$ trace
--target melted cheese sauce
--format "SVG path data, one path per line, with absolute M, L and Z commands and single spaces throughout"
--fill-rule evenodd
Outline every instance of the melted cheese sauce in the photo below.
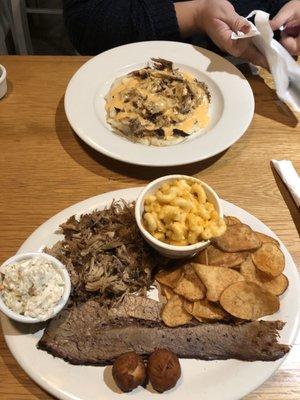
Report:
M 206 127 L 209 122 L 209 100 L 204 89 L 195 84 L 195 77 L 191 74 L 184 71 L 179 74 L 191 85 L 202 100 L 199 105 L 191 109 L 188 113 L 184 114 L 178 113 L 175 107 L 178 103 L 178 98 L 174 96 L 170 98 L 160 92 L 154 93 L 147 86 L 147 79 L 143 80 L 134 76 L 126 76 L 118 82 L 114 84 L 106 97 L 106 110 L 109 118 L 113 119 L 121 125 L 124 124 L 128 126 L 130 120 L 138 120 L 145 129 L 152 131 L 163 128 L 167 140 L 173 138 L 173 129 L 178 129 L 183 131 L 187 134 L 193 134 L 197 128 L 200 129 Z M 131 90 L 135 90 L 138 94 L 140 98 L 145 99 L 146 103 L 153 103 L 156 110 L 164 116 L 177 122 L 161 125 L 148 119 L 143 117 L 140 110 L 134 105 L 134 101 L 130 101 L 126 102 L 126 96 Z M 163 75 L 163 70 L 159 72 Z

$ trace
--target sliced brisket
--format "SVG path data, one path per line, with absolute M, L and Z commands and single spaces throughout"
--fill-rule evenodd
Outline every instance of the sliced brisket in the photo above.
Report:
M 237 359 L 251 361 L 259 360 L 266 361 L 271 361 L 281 358 L 289 351 L 289 346 L 277 343 L 278 331 L 282 329 L 284 324 L 279 321 L 256 321 L 235 325 L 220 323 L 191 325 L 175 328 L 168 328 L 159 321 L 159 312 L 160 306 L 156 302 L 149 300 L 141 312 L 141 304 L 136 307 L 140 310 L 135 314 L 135 305 L 129 301 L 130 306 L 123 305 L 119 308 L 108 311 L 101 307 L 98 303 L 91 301 L 64 311 L 50 322 L 37 346 L 73 364 L 107 365 L 111 363 L 121 354 L 133 350 L 142 355 L 148 355 L 157 348 L 168 348 L 182 358 L 193 358 L 207 360 L 236 358 Z

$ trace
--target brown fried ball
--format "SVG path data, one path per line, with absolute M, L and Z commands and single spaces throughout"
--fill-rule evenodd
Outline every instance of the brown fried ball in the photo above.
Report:
M 113 365 L 112 372 L 113 377 L 118 387 L 124 392 L 129 392 L 145 382 L 146 376 L 146 369 L 144 364 L 142 360 L 138 354 L 133 351 L 119 356 L 116 360 Z
M 150 381 L 153 387 L 156 391 L 161 393 L 170 389 L 174 387 L 180 377 L 181 373 L 181 369 L 179 361 L 177 356 L 172 352 L 166 349 L 156 349 L 150 356 L 148 360 L 147 370 L 147 374 Z

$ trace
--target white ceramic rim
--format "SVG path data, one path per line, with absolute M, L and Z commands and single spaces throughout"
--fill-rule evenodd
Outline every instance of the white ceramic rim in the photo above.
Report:
M 6 79 L 7 71 L 6 73 L 6 69 L 1 63 L 0 65 L 0 69 L 2 73 L 1 72 L 0 79 L 0 84 L 3 83 Z
M 178 174 L 174 174 L 161 177 L 149 183 L 142 191 L 138 197 L 135 207 L 135 219 L 139 229 L 147 238 L 147 239 L 158 247 L 168 250 L 173 251 L 176 253 L 190 251 L 195 251 L 203 247 L 207 246 L 211 240 L 203 241 L 191 245 L 183 246 L 176 246 L 172 245 L 162 242 L 151 235 L 144 227 L 141 221 L 141 217 L 140 210 L 143 203 L 145 197 L 149 191 L 154 186 L 158 183 L 178 179 L 182 179 L 191 180 L 197 183 L 201 184 L 205 191 L 209 192 L 212 194 L 219 209 L 219 213 L 220 217 L 223 217 L 223 213 L 222 208 L 219 197 L 215 191 L 208 184 L 197 178 L 190 176 Z
M 63 308 L 67 302 L 69 298 L 71 290 L 71 283 L 69 274 L 66 268 L 59 260 L 52 256 L 46 253 L 38 252 L 30 252 L 26 253 L 22 253 L 14 255 L 4 262 L 1 266 L 5 265 L 10 265 L 16 262 L 34 258 L 42 258 L 50 261 L 57 270 L 61 275 L 65 283 L 64 292 L 59 302 L 54 308 L 52 315 L 46 319 L 35 318 L 21 315 L 13 311 L 8 307 L 6 305 L 0 295 L 0 310 L 6 315 L 10 318 L 14 320 L 19 322 L 32 324 L 35 323 L 43 322 L 53 317 L 59 313 Z
M 93 398 L 97 400 L 111 399 L 116 400 L 120 399 L 120 394 L 112 392 L 109 388 L 103 396 L 103 385 L 100 385 L 101 391 L 94 392 L 94 386 L 98 389 L 98 385 L 103 379 L 99 372 L 100 367 L 77 366 L 69 365 L 60 359 L 56 359 L 46 353 L 39 358 L 39 350 L 35 348 L 37 339 L 34 335 L 21 335 L 21 343 L 18 343 L 17 338 L 11 331 L 13 327 L 9 319 L 0 313 L 2 328 L 6 342 L 12 354 L 23 369 L 35 382 L 54 396 L 62 400 L 89 400 Z M 196 380 L 197 389 L 192 389 L 188 386 L 183 392 L 181 385 L 173 391 L 158 395 L 142 389 L 128 394 L 124 393 L 122 397 L 129 400 L 143 398 L 150 400 L 155 396 L 177 400 L 182 399 L 182 395 L 187 395 L 192 399 L 199 400 L 199 390 L 201 390 L 204 400 L 239 400 L 263 384 L 280 366 L 287 356 L 274 362 L 246 362 L 235 360 L 206 361 L 196 360 L 196 364 L 189 360 L 181 360 L 185 383 L 195 383 L 189 381 L 190 373 Z M 127 201 L 134 201 L 144 187 L 134 187 L 136 188 L 123 189 L 101 194 L 82 201 L 66 208 L 46 221 L 34 231 L 20 247 L 19 252 L 42 250 L 47 245 L 53 245 L 58 239 L 55 234 L 58 226 L 72 215 L 79 215 L 90 212 L 96 209 L 102 209 L 114 200 L 123 199 Z M 299 327 L 300 318 L 300 299 L 298 295 L 300 288 L 299 274 L 291 256 L 281 240 L 262 222 L 246 211 L 225 200 L 221 200 L 224 212 L 235 216 L 256 229 L 275 238 L 279 241 L 286 258 L 287 274 L 292 281 L 287 291 L 283 296 L 283 302 L 288 296 L 287 303 L 292 305 L 293 311 L 292 315 L 289 306 L 285 306 L 285 319 L 287 323 L 280 335 L 285 337 L 284 342 L 290 345 L 294 344 Z M 213 392 L 219 395 L 211 397 L 206 392 L 209 383 L 201 377 L 201 373 L 211 381 L 212 378 L 216 385 L 212 384 Z M 86 387 L 80 380 L 86 374 L 87 381 L 93 385 L 93 395 L 86 394 Z M 31 358 L 24 355 L 24 346 L 33 346 L 32 355 L 36 362 L 32 363 Z M 45 373 L 41 374 L 40 362 L 47 363 L 44 367 Z M 58 380 L 53 379 L 52 375 L 57 375 L 57 368 L 59 372 Z M 199 372 L 199 378 L 193 375 L 196 368 Z M 70 383 L 79 381 L 77 389 Z M 28 343 L 29 336 L 33 336 L 35 340 Z M 221 379 L 225 375 L 219 389 L 219 378 Z M 267 320 L 273 320 L 279 317 L 271 317 Z M 45 372 L 54 370 L 49 375 Z M 201 386 L 201 380 L 204 386 Z
M 254 96 L 250 85 L 241 72 L 230 62 L 218 55 L 206 49 L 184 43 L 168 41 L 150 41 L 133 43 L 117 47 L 102 53 L 91 59 L 81 66 L 70 80 L 65 93 L 64 104 L 66 116 L 74 132 L 87 144 L 102 154 L 120 161 L 132 164 L 156 167 L 185 165 L 207 159 L 221 153 L 235 143 L 247 130 L 252 120 L 254 112 Z M 136 69 L 138 64 L 146 64 L 153 56 L 157 57 L 168 58 L 176 64 L 183 64 L 206 76 L 218 89 L 221 95 L 224 109 L 219 120 L 207 133 L 197 135 L 189 140 L 173 145 L 160 147 L 154 146 L 146 146 L 139 143 L 134 143 L 114 133 L 107 127 L 103 126 L 96 114 L 94 100 L 99 87 L 104 87 L 107 81 L 112 82 L 120 76 L 120 71 L 126 67 L 130 70 Z M 128 68 L 132 65 L 132 69 Z

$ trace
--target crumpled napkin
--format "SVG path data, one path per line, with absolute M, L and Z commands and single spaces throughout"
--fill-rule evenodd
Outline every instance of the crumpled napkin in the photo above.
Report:
M 251 29 L 249 33 L 245 34 L 241 32 L 233 32 L 231 38 L 235 40 L 251 37 L 254 44 L 265 56 L 268 62 L 275 84 L 277 96 L 284 102 L 288 104 L 296 111 L 300 111 L 300 67 L 284 47 L 277 41 L 273 37 L 274 35 L 269 22 L 269 14 L 259 10 L 254 10 L 245 18 L 248 19 L 255 15 L 254 24 L 249 21 L 251 25 Z
M 297 173 L 291 161 L 287 160 L 283 160 L 279 161 L 275 160 L 272 160 L 272 163 L 283 181 L 286 185 L 298 207 L 300 207 L 300 178 Z

